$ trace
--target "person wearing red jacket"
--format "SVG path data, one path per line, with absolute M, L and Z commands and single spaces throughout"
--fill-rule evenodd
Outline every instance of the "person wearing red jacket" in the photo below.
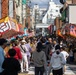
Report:
M 18 42 L 16 41 L 15 40 L 13 48 L 16 50 L 16 55 L 13 57 L 19 60 L 22 60 L 22 55 L 19 47 L 18 46 Z

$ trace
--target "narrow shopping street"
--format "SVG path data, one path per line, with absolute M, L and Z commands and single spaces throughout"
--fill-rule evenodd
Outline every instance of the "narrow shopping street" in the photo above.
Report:
M 0 75 L 76 75 L 76 0 L 0 0 Z
M 67 68 L 65 73 L 63 74 L 66 75 L 76 75 L 76 65 L 74 64 L 67 64 Z M 30 69 L 29 73 L 19 73 L 19 75 L 34 75 L 34 67 L 30 67 Z M 49 74 L 52 75 L 52 73 Z

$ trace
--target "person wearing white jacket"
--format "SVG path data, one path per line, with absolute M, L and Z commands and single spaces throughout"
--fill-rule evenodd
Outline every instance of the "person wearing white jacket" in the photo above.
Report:
M 21 52 L 22 56 L 21 67 L 21 71 L 22 73 L 25 69 L 26 67 L 26 71 L 24 72 L 28 73 L 29 71 L 28 62 L 27 55 L 26 51 L 28 51 L 27 47 L 25 45 L 26 41 L 24 40 L 22 40 L 20 45 L 19 45 Z M 24 67 L 23 65 L 24 62 Z
M 49 73 L 48 74 L 50 75 L 51 68 L 52 70 L 53 75 L 63 75 L 63 67 L 66 63 L 66 62 L 63 55 L 60 51 L 60 46 L 58 44 L 55 48 L 55 51 L 52 55 L 50 64 Z

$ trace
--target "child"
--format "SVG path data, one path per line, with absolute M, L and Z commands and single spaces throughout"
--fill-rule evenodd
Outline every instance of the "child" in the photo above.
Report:
M 18 75 L 18 72 L 21 70 L 19 61 L 16 59 L 14 57 L 16 53 L 17 52 L 13 49 L 10 49 L 8 52 L 8 53 L 10 57 L 11 58 L 5 58 L 4 62 L 3 63 L 2 67 L 4 70 L 2 75 Z

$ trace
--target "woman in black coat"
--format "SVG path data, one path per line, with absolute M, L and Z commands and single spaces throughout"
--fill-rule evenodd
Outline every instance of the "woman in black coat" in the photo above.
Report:
M 14 57 L 16 53 L 17 52 L 13 49 L 10 49 L 8 52 L 8 53 L 10 56 L 10 58 L 5 58 L 4 62 L 3 63 L 2 67 L 4 70 L 2 74 L 3 75 L 18 75 L 18 72 L 21 70 L 19 61 L 16 59 Z

